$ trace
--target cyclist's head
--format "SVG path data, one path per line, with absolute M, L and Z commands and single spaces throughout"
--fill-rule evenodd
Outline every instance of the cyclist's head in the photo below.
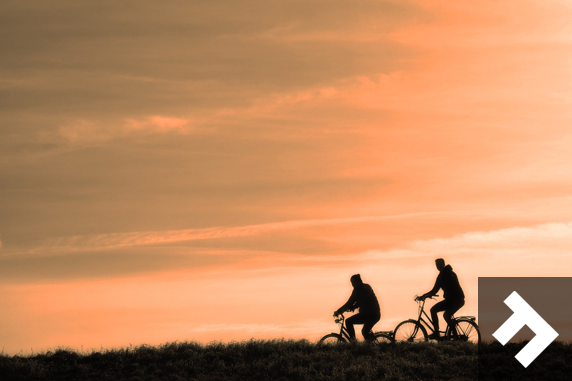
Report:
M 350 279 L 351 282 L 354 287 L 357 285 L 363 284 L 360 274 L 354 274 Z
M 443 270 L 445 267 L 445 263 L 444 259 L 440 258 L 439 258 L 435 260 L 436 266 L 439 271 Z

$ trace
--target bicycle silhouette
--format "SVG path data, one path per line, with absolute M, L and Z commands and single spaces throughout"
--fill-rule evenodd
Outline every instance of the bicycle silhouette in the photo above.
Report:
M 432 320 L 424 310 L 425 300 L 415 296 L 414 300 L 418 303 L 418 316 L 417 320 L 412 319 L 406 320 L 398 324 L 393 333 L 393 339 L 396 341 L 402 341 L 413 342 L 428 341 L 427 329 L 433 334 L 435 332 L 433 326 Z M 438 341 L 468 341 L 476 343 L 481 343 L 481 335 L 474 316 L 452 317 L 453 328 L 448 325 L 445 332 L 439 331 L 444 334 Z
M 334 344 L 347 343 L 351 341 L 349 334 L 345 325 L 345 317 L 343 313 L 337 316 L 334 316 L 336 325 L 337 323 L 340 327 L 340 332 L 335 334 L 335 332 L 328 334 L 321 338 L 318 342 L 320 344 Z M 393 342 L 393 331 L 379 331 L 377 332 L 373 332 L 373 336 L 372 343 L 380 343 L 385 342 L 389 343 Z

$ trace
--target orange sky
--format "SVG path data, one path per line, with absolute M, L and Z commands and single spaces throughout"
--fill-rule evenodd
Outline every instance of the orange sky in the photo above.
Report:
M 148 1 L 131 3 L 59 1 L 49 3 L 6 1 L 0 5 L 0 42 L 4 56 L 0 69 L 0 335 L 5 354 L 26 353 L 60 347 L 91 349 L 191 340 L 204 342 L 285 337 L 315 339 L 336 329 L 330 316 L 351 294 L 350 276 L 358 272 L 375 290 L 384 310 L 377 329 L 390 329 L 416 312 L 413 295 L 429 291 L 437 274 L 433 260 L 442 256 L 455 268 L 468 297 L 461 314 L 477 314 L 477 277 L 482 276 L 570 276 L 572 237 L 572 132 L 571 5 L 563 1 L 474 2 L 462 1 L 373 1 L 367 0 L 174 2 L 167 6 Z

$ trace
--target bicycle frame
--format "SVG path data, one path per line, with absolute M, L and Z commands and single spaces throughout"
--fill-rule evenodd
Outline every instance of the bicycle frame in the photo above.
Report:
M 340 317 L 336 317 L 335 322 L 340 325 L 340 336 L 344 337 L 346 340 L 351 341 L 350 336 L 345 325 L 345 317 L 343 313 L 338 316 Z
M 346 339 L 347 341 L 351 341 L 351 339 L 348 331 L 347 330 L 345 323 L 345 317 L 343 313 L 338 316 L 335 318 L 335 322 L 340 325 L 340 331 L 339 335 Z M 385 334 L 387 338 L 391 340 L 393 335 L 393 331 L 380 331 L 374 332 L 373 330 L 369 332 L 372 336 L 372 337 L 378 334 Z
M 459 316 L 457 317 L 451 316 L 451 323 L 447 325 L 445 331 L 436 332 L 433 325 L 434 321 L 424 310 L 426 298 L 421 298 L 417 296 L 413 299 L 418 303 L 418 312 L 417 319 L 409 319 L 402 322 L 397 325 L 394 331 L 393 338 L 394 340 L 411 342 L 436 338 L 438 341 L 447 340 L 474 341 L 481 343 L 481 335 L 474 316 Z M 422 337 L 417 335 L 422 332 Z
M 425 299 L 421 299 L 417 297 L 415 298 L 419 305 L 418 310 L 418 317 L 417 321 L 425 326 L 431 334 L 435 333 L 433 322 L 431 318 L 424 310 L 425 303 Z M 461 316 L 459 317 L 451 316 L 452 325 L 447 324 L 445 331 L 438 332 L 441 333 L 446 334 L 449 329 L 456 335 L 454 328 L 458 321 L 463 319 L 475 321 L 476 320 L 474 316 Z M 426 320 L 422 317 L 425 316 Z M 434 299 L 433 297 L 430 299 Z
M 418 317 L 417 321 L 425 326 L 425 328 L 429 330 L 431 334 L 435 333 L 433 322 L 431 318 L 424 310 L 425 300 L 419 299 L 417 299 L 418 305 Z M 425 316 L 426 320 L 422 317 Z

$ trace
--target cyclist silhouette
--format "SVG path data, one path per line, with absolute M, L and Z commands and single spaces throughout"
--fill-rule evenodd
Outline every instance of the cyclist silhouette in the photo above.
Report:
M 422 300 L 436 295 L 439 289 L 443 289 L 443 294 L 444 300 L 434 305 L 431 309 L 431 316 L 435 332 L 428 337 L 431 339 L 440 339 L 439 322 L 437 312 L 445 311 L 442 316 L 448 324 L 452 326 L 452 321 L 451 317 L 465 304 L 465 295 L 459 283 L 457 276 L 450 265 L 445 265 L 445 261 L 441 258 L 435 260 L 437 268 L 440 272 L 437 278 L 433 289 L 420 297 Z
M 334 317 L 346 311 L 352 311 L 359 307 L 359 313 L 356 314 L 345 320 L 347 330 L 351 340 L 355 340 L 355 333 L 354 324 L 363 324 L 362 333 L 365 340 L 370 341 L 373 339 L 372 330 L 373 326 L 380 320 L 380 307 L 376 296 L 371 286 L 363 283 L 360 274 L 356 274 L 349 278 L 354 289 L 349 299 L 344 305 L 334 312 Z

